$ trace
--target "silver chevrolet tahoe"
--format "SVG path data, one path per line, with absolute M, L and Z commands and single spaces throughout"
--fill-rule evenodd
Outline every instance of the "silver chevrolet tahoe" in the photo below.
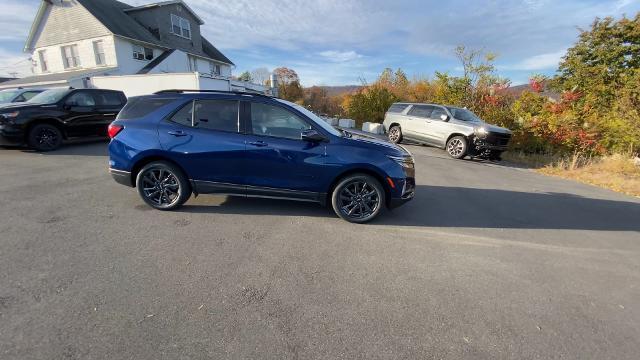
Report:
M 482 158 L 493 160 L 500 160 L 501 154 L 507 149 L 512 133 L 508 129 L 488 124 L 481 119 L 472 112 L 463 108 L 433 104 L 413 103 L 394 103 L 386 113 L 383 125 L 390 141 L 398 144 L 405 139 L 445 149 L 452 158 L 460 159 L 466 156 Z

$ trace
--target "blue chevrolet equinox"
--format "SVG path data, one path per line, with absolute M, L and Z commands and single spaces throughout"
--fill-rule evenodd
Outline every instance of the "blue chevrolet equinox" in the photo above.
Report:
M 263 197 L 315 202 L 324 205 L 330 203 L 338 216 L 350 222 L 363 223 L 375 218 L 384 207 L 394 208 L 414 197 L 415 183 L 414 160 L 410 153 L 400 146 L 371 137 L 336 129 L 305 108 L 293 103 L 263 95 L 235 92 L 168 90 L 145 96 L 131 98 L 109 128 L 110 173 L 118 183 L 137 188 L 139 195 L 151 207 L 161 210 L 175 209 L 185 203 L 192 194 L 223 194 L 247 197 Z

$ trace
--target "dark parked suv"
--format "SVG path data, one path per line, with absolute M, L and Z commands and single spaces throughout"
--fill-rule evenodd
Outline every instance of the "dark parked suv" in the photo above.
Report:
M 337 130 L 308 110 L 296 104 L 262 95 L 227 92 L 173 90 L 131 99 L 109 128 L 110 173 L 118 183 L 136 187 L 143 200 L 154 209 L 167 210 L 179 207 L 193 194 L 216 193 L 249 197 L 279 198 L 331 204 L 337 215 L 350 222 L 366 222 L 377 216 L 383 207 L 395 207 L 413 198 L 415 186 L 413 157 L 404 148 L 386 141 Z
M 64 139 L 81 137 L 106 136 L 108 125 L 115 119 L 117 114 L 126 103 L 126 98 L 123 92 L 119 91 L 96 89 L 85 89 L 60 88 L 47 90 L 36 95 L 27 102 L 7 106 L 0 108 L 0 145 L 17 145 L 28 144 L 31 148 L 41 151 L 49 151 L 58 148 Z

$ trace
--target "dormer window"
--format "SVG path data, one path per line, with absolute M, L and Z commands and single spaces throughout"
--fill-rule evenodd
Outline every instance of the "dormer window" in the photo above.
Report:
M 186 19 L 176 15 L 171 14 L 171 22 L 172 28 L 171 32 L 175 35 L 189 39 L 191 39 L 191 33 L 190 22 Z

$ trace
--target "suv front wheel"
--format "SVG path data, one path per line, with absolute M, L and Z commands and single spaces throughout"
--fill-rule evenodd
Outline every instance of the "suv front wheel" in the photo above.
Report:
M 448 154 L 452 157 L 456 159 L 462 159 L 467 155 L 468 145 L 466 138 L 462 136 L 454 136 L 447 142 L 446 146 L 446 150 Z
M 355 223 L 365 223 L 375 218 L 381 211 L 385 203 L 385 193 L 380 182 L 371 176 L 364 174 L 355 174 L 342 179 L 335 187 L 332 194 L 332 207 L 338 216 L 347 221 Z

